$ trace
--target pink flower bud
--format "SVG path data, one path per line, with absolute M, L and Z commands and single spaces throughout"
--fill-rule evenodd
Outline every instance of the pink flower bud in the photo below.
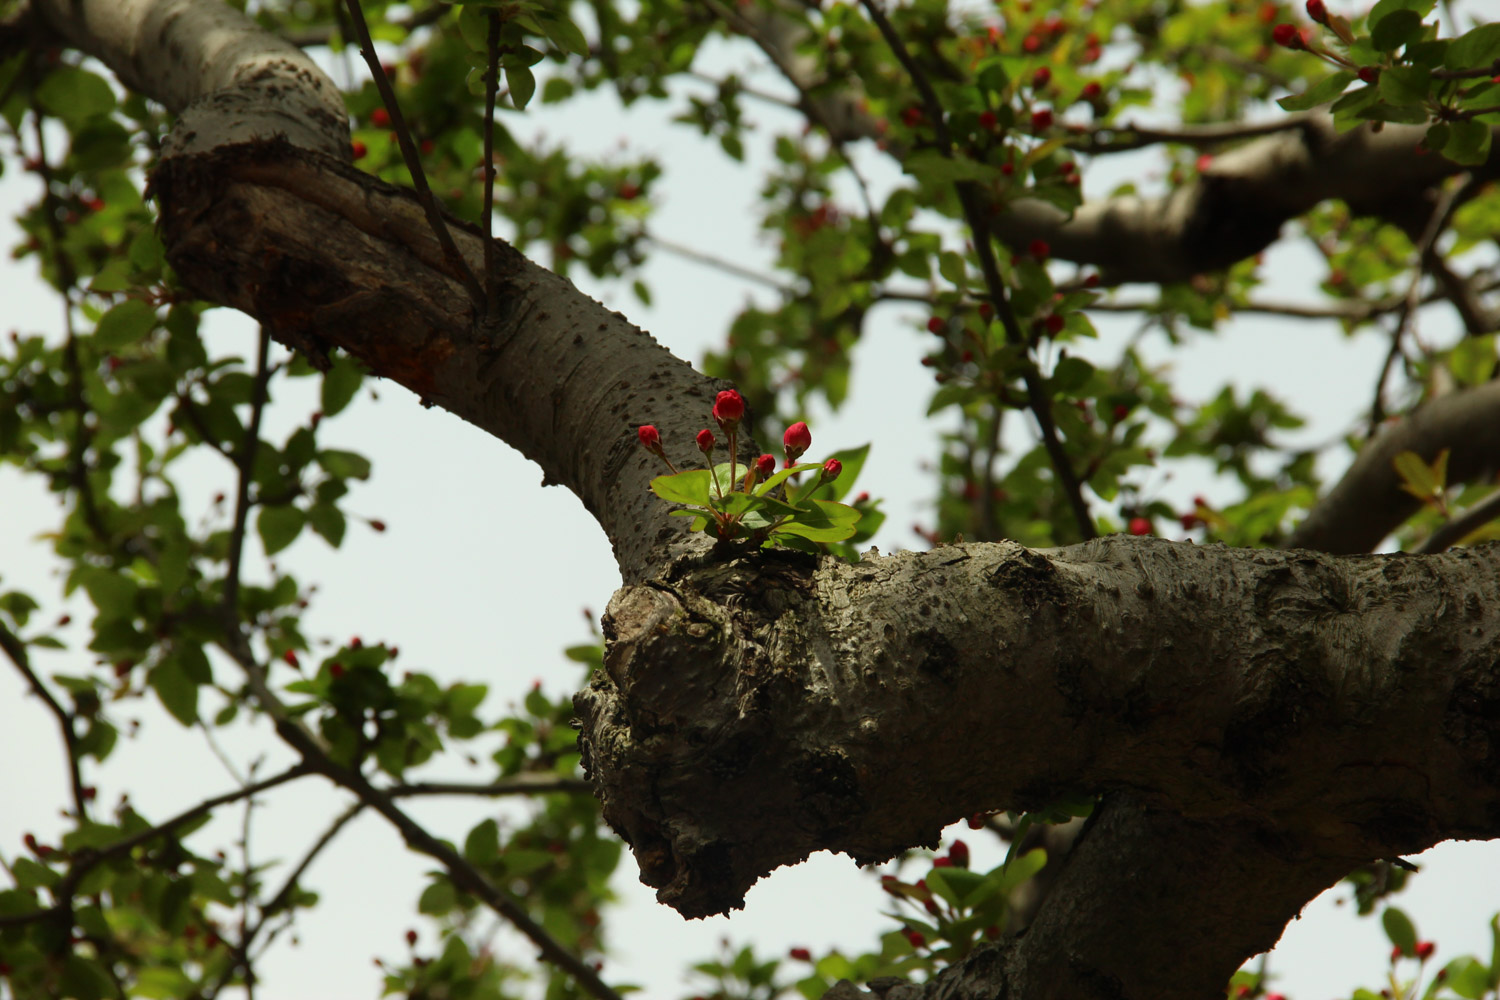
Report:
M 712 410 L 714 418 L 726 431 L 738 424 L 744 414 L 745 404 L 739 393 L 733 390 L 726 390 L 718 394 Z
M 767 454 L 762 454 L 756 461 L 756 467 L 757 475 L 763 480 L 768 478 L 773 474 L 775 467 L 775 461 L 774 456 Z
M 655 452 L 661 450 L 661 442 L 658 429 L 653 425 L 646 424 L 638 427 L 638 437 L 640 442 L 647 450 Z
M 830 458 L 824 463 L 821 474 L 822 481 L 826 482 L 830 482 L 837 479 L 842 474 L 842 464 L 838 459 Z
M 1324 0 L 1307 0 L 1306 9 L 1309 16 L 1314 22 L 1321 24 L 1328 24 L 1328 13 L 1325 5 Z
M 697 448 L 706 454 L 710 452 L 714 447 L 716 443 L 715 437 L 709 429 L 706 428 L 699 431 L 696 436 Z
M 800 421 L 787 428 L 783 440 L 785 451 L 786 466 L 792 465 L 811 445 L 811 436 L 806 424 Z

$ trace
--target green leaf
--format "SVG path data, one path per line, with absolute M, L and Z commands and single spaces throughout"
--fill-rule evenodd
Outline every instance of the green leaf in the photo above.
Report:
M 1050 383 L 1056 392 L 1066 394 L 1075 392 L 1087 385 L 1094 373 L 1094 366 L 1082 358 L 1068 356 L 1059 361 L 1054 370 Z
M 1482 121 L 1468 120 L 1448 123 L 1448 136 L 1440 151 L 1448 159 L 1456 163 L 1472 166 L 1480 165 L 1488 161 L 1492 143 L 1493 129 Z
M 361 385 L 364 375 L 361 366 L 353 359 L 345 354 L 339 354 L 333 359 L 331 368 L 324 373 L 321 389 L 321 410 L 325 416 L 332 416 L 343 410 L 353 398 Z
M 531 99 L 535 91 L 535 78 L 531 70 L 527 66 L 507 66 L 505 73 L 511 101 L 514 107 L 519 110 L 524 109 Z
M 776 529 L 775 534 L 790 534 L 818 542 L 842 541 L 855 533 L 855 525 L 861 515 L 856 508 L 830 501 L 814 500 L 811 508 L 799 508 L 795 519 L 780 524 Z
M 257 519 L 257 529 L 268 557 L 284 549 L 293 542 L 301 531 L 306 521 L 306 514 L 292 503 L 262 507 Z
M 75 1000 L 99 1000 L 117 995 L 111 977 L 97 960 L 85 957 L 77 952 L 72 952 L 64 960 L 60 981 L 60 995 Z
M 1398 65 L 1387 68 L 1381 73 L 1378 83 L 1378 88 L 1382 99 L 1393 105 L 1400 106 L 1420 105 L 1428 99 L 1431 85 L 1431 72 L 1423 67 Z
M 477 865 L 488 866 L 492 864 L 499 858 L 500 848 L 497 822 L 493 819 L 486 819 L 474 827 L 469 833 L 465 841 L 464 854 L 467 859 Z
M 333 449 L 319 451 L 317 458 L 318 464 L 331 476 L 341 479 L 352 479 L 367 480 L 371 472 L 371 464 L 369 460 L 358 453 Z
M 711 475 L 708 469 L 695 469 L 675 474 L 659 476 L 651 480 L 651 488 L 660 498 L 672 502 L 700 506 L 708 506 L 710 502 Z
M 766 495 L 784 482 L 790 477 L 804 471 L 821 468 L 818 463 L 799 463 L 775 473 L 755 488 L 755 494 L 760 495 Z
M 548 38 L 561 48 L 576 55 L 587 57 L 589 53 L 588 43 L 582 32 L 570 18 L 558 11 L 554 16 L 541 20 L 541 28 Z
M 131 986 L 131 996 L 145 997 L 149 1000 L 166 1000 L 190 994 L 192 990 L 192 981 L 178 968 L 170 966 L 147 966 L 136 973 L 134 981 Z
M 1393 907 L 1387 907 L 1382 914 L 1381 922 L 1388 939 L 1406 955 L 1413 955 L 1417 940 L 1416 929 L 1407 915 L 1400 909 Z
M 1004 176 L 998 167 L 982 163 L 961 155 L 946 156 L 935 150 L 921 150 L 907 156 L 902 165 L 906 172 L 927 183 L 944 185 L 962 181 L 994 182 Z
M 307 520 L 313 531 L 323 538 L 334 548 L 339 548 L 346 531 L 346 519 L 343 513 L 332 503 L 315 503 L 307 509 Z
M 169 658 L 151 669 L 146 680 L 170 714 L 185 726 L 192 726 L 197 720 L 198 684 L 191 679 L 180 661 L 175 658 Z
M 36 90 L 38 100 L 61 119 L 70 124 L 79 124 L 91 116 L 108 114 L 116 107 L 116 100 L 112 89 L 102 77 L 76 66 L 62 65 L 52 70 Z
M 432 916 L 442 916 L 451 911 L 457 904 L 457 893 L 452 883 L 445 878 L 439 877 L 422 892 L 419 898 L 418 908 L 421 913 Z
M 1468 955 L 1454 959 L 1446 966 L 1447 974 L 1446 981 L 1449 988 L 1466 1000 L 1481 1000 L 1490 991 L 1490 969 Z
M 1390 52 L 1406 44 L 1420 40 L 1425 32 L 1422 15 L 1412 10 L 1397 10 L 1389 13 L 1376 22 L 1372 11 L 1372 24 L 1371 41 L 1375 48 L 1382 52 Z
M 1449 69 L 1462 70 L 1490 67 L 1500 56 L 1500 21 L 1482 24 L 1451 40 L 1445 55 L 1445 64 Z
M 156 324 L 156 311 L 142 300 L 128 299 L 113 307 L 100 318 L 95 329 L 95 341 L 102 350 L 111 351 L 135 343 L 149 334 Z
M 1300 111 L 1307 110 L 1333 100 L 1341 95 L 1350 82 L 1355 79 L 1355 73 L 1340 70 L 1325 77 L 1302 94 L 1279 99 L 1277 103 L 1286 111 Z

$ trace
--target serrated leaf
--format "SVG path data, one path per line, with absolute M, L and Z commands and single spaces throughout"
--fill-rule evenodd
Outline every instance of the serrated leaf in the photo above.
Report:
M 257 529 L 267 556 L 273 555 L 289 546 L 301 531 L 306 521 L 305 513 L 293 503 L 262 507 L 257 518 Z
M 1420 105 L 1428 99 L 1431 86 L 1431 72 L 1423 67 L 1398 65 L 1387 68 L 1379 75 L 1378 88 L 1382 99 L 1393 105 L 1399 106 Z

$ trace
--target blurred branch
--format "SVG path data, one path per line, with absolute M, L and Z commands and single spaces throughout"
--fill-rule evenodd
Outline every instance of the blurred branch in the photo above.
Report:
M 796 293 L 773 276 L 767 275 L 736 263 L 667 239 L 650 234 L 644 234 L 643 238 L 658 248 L 687 260 L 720 270 L 726 273 L 775 290 L 790 297 Z
M 84 849 L 73 855 L 68 872 L 50 892 L 58 902 L 48 909 L 25 913 L 0 916 L 0 927 L 15 926 L 34 922 L 54 916 L 68 907 L 75 887 L 89 871 L 104 863 L 126 855 L 135 848 L 157 838 L 171 834 L 176 828 L 200 818 L 220 806 L 241 800 L 315 772 L 314 768 L 305 763 L 300 763 L 270 778 L 244 786 L 204 801 L 164 822 L 138 832 L 97 850 Z
M 392 797 L 455 795 L 463 796 L 500 797 L 554 793 L 592 794 L 592 784 L 584 779 L 568 778 L 542 773 L 523 773 L 508 779 L 491 783 L 427 782 L 399 784 L 388 787 L 385 792 Z
M 87 818 L 84 806 L 86 800 L 79 761 L 77 732 L 74 726 L 74 718 L 55 698 L 31 667 L 25 644 L 17 635 L 4 625 L 0 623 L 0 646 L 26 680 L 31 689 L 45 704 L 55 719 L 64 741 L 73 799 L 77 810 L 76 817 L 81 823 Z
M 238 472 L 234 515 L 227 556 L 228 564 L 224 585 L 222 610 L 227 622 L 238 622 L 238 601 L 245 534 L 250 504 L 249 492 L 254 476 L 254 465 L 259 443 L 259 431 L 266 400 L 270 370 L 268 365 L 270 337 L 269 329 L 263 323 L 259 328 L 256 370 L 253 383 L 250 421 L 235 459 Z
M 1472 506 L 1461 515 L 1437 528 L 1415 551 L 1420 554 L 1438 553 L 1444 551 L 1486 524 L 1500 518 L 1500 491 L 1496 491 Z
M 1257 123 L 1228 122 L 1203 125 L 1185 125 L 1175 129 L 1138 126 L 1130 123 L 1096 125 L 1087 135 L 1087 139 L 1075 146 L 1080 152 L 1099 155 L 1130 151 L 1162 143 L 1180 144 L 1197 148 L 1218 145 L 1245 139 L 1256 138 L 1302 127 L 1308 114 L 1294 114 L 1275 120 Z

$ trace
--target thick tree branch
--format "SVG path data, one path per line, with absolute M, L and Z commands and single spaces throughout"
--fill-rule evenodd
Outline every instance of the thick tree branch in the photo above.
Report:
M 1346 474 L 1312 510 L 1287 541 L 1288 547 L 1313 549 L 1334 553 L 1366 553 L 1417 510 L 1421 502 L 1403 489 L 1392 462 L 1402 451 L 1413 451 L 1430 463 L 1441 449 L 1450 448 L 1448 470 L 1449 482 L 1466 482 L 1492 477 L 1500 467 L 1500 382 L 1493 382 L 1435 399 L 1386 428 L 1364 446 Z

